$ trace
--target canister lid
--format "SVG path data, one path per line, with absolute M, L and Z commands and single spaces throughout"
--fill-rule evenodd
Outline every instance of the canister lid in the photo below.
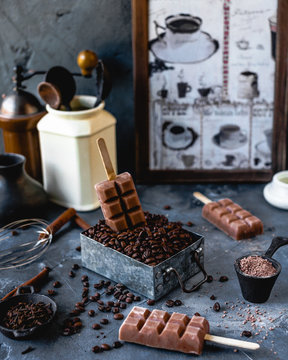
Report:
M 38 99 L 32 94 L 21 89 L 16 89 L 13 93 L 5 97 L 2 102 L 0 112 L 5 115 L 13 117 L 19 115 L 26 115 L 33 114 L 44 111 L 44 107 L 40 103 Z

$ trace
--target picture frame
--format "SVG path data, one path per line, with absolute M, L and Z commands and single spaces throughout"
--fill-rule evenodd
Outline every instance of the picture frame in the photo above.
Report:
M 174 156 L 174 161 L 171 168 L 167 162 L 161 167 L 151 166 L 151 157 L 157 155 L 159 160 L 159 152 L 154 150 L 153 156 L 151 153 L 151 133 L 154 134 L 154 130 L 151 125 L 151 96 L 150 92 L 151 82 L 149 84 L 149 74 L 151 77 L 151 61 L 149 62 L 149 56 L 151 56 L 151 45 L 159 43 L 161 39 L 155 35 L 154 44 L 149 35 L 150 30 L 149 25 L 149 6 L 151 1 L 159 3 L 164 0 L 148 0 L 142 1 L 132 0 L 133 51 L 134 63 L 134 83 L 136 146 L 136 181 L 142 183 L 153 183 L 158 182 L 162 183 L 185 182 L 264 182 L 269 181 L 275 172 L 285 169 L 287 165 L 287 139 L 288 91 L 287 87 L 288 81 L 286 59 L 288 51 L 288 0 L 276 0 L 277 14 L 277 45 L 274 51 L 276 52 L 275 66 L 274 91 L 272 95 L 272 99 L 274 103 L 274 110 L 271 116 L 272 127 L 273 131 L 268 134 L 266 139 L 268 144 L 268 136 L 270 143 L 270 162 L 265 163 L 270 165 L 261 166 L 256 163 L 258 152 L 255 156 L 256 148 L 255 139 L 251 136 L 250 141 L 242 133 L 242 141 L 237 135 L 226 141 L 225 137 L 230 136 L 229 132 L 239 133 L 239 128 L 234 118 L 230 124 L 230 119 L 224 122 L 223 127 L 217 125 L 217 119 L 209 122 L 209 117 L 202 122 L 202 129 L 213 129 L 215 135 L 206 137 L 201 133 L 197 135 L 193 134 L 194 129 L 188 129 L 183 126 L 173 125 L 166 118 L 156 130 L 161 132 L 157 135 L 162 147 L 166 147 L 166 160 Z M 180 153 L 179 149 L 171 147 L 175 140 L 184 147 L 189 143 L 191 145 L 195 137 L 202 138 L 202 153 L 207 152 L 201 162 L 206 164 L 201 167 L 193 167 L 191 164 L 195 155 L 185 156 L 185 151 L 181 153 L 181 158 L 174 155 Z M 241 150 L 235 151 L 233 142 L 240 146 L 241 141 L 244 143 L 243 147 L 248 146 L 245 142 L 250 143 L 249 147 L 249 151 L 250 158 L 242 160 L 243 164 L 248 161 L 248 166 L 239 166 L 239 163 L 231 167 L 231 161 L 234 161 L 236 157 L 235 152 L 241 158 Z M 165 47 L 167 48 L 168 35 L 167 17 L 173 20 L 183 20 L 183 18 L 172 19 L 175 14 L 181 15 L 181 2 L 186 0 L 174 1 L 175 11 L 168 16 L 163 15 L 162 19 L 166 21 L 166 28 L 162 25 L 157 24 L 162 31 L 162 38 L 167 35 Z M 178 63 L 177 55 L 171 55 L 171 52 L 163 52 L 159 55 L 160 47 L 155 45 L 153 50 L 155 58 L 163 56 L 172 56 L 168 62 L 164 61 L 159 65 L 170 67 L 171 65 L 176 67 L 175 63 Z M 242 71 L 238 77 L 238 81 L 243 80 L 247 83 L 247 77 L 251 77 L 249 84 L 257 82 L 257 74 L 248 71 Z M 256 96 L 258 90 L 252 87 L 250 88 L 250 98 L 242 105 L 255 106 L 252 98 Z M 161 104 L 161 96 L 164 98 L 166 93 L 161 93 L 160 89 L 157 93 L 160 99 L 157 103 L 163 111 L 164 107 Z M 218 0 L 219 3 L 234 4 L 240 0 Z M 259 143 L 264 144 L 264 130 L 260 128 L 261 137 Z M 220 107 L 223 105 L 230 106 L 232 101 L 222 100 Z M 210 164 L 208 160 L 216 158 L 219 159 L 209 168 Z M 205 139 L 210 139 L 210 144 L 205 147 Z M 237 46 L 246 46 L 244 42 L 240 43 L 241 39 Z M 179 142 L 181 131 L 185 133 L 186 139 L 181 133 L 181 141 Z M 184 13 L 183 16 L 192 16 L 192 13 Z M 256 105 L 262 107 L 261 102 L 257 100 Z M 265 7 L 261 8 L 258 11 L 266 12 Z M 249 127 L 254 126 L 253 117 Z M 264 160 L 259 157 L 259 162 L 264 164 Z M 178 114 L 172 121 L 178 121 Z M 225 43 L 222 38 L 220 48 Z M 206 0 L 199 2 L 203 6 L 204 2 L 210 0 Z M 260 51 L 262 46 L 260 42 L 258 45 Z M 222 159 L 217 158 L 221 152 Z M 223 84 L 226 76 L 222 74 L 223 78 Z M 176 84 L 174 80 L 174 90 L 175 92 Z M 191 58 L 186 61 L 195 61 Z M 257 133 L 254 128 L 254 137 Z M 209 57 L 208 52 L 204 57 Z M 221 124 L 222 119 L 219 119 L 219 124 Z M 168 0 L 171 4 L 174 0 Z M 178 97 L 180 95 L 178 85 Z M 186 167 L 183 170 L 183 162 Z M 244 9 L 243 14 L 248 12 Z M 185 83 L 183 80 L 178 83 Z M 257 14 L 257 9 L 255 9 L 255 14 Z M 170 34 L 173 38 L 175 34 Z M 186 94 L 188 89 L 186 84 Z M 193 113 L 191 118 L 195 117 Z M 262 99 L 262 103 L 266 101 Z M 233 126 L 229 128 L 229 124 Z

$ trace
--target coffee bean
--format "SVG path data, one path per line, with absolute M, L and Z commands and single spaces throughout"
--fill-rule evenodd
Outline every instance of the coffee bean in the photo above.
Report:
M 134 300 L 130 297 L 128 297 L 125 299 L 126 303 L 132 303 L 133 301 Z
M 48 292 L 48 295 L 52 296 L 56 295 L 56 291 L 52 289 L 50 289 L 46 292 Z
M 72 268 L 73 270 L 77 270 L 81 267 L 77 264 L 73 264 Z
M 104 301 L 98 299 L 97 302 L 99 305 L 104 305 Z M 96 295 L 95 294 L 95 296 L 96 296 Z
M 107 301 L 107 305 L 111 307 L 115 306 L 114 305 L 114 302 L 112 301 Z
M 112 281 L 105 281 L 104 283 L 104 287 L 106 287 L 110 286 L 111 282 Z
M 155 304 L 155 300 L 151 299 L 149 299 L 146 301 L 147 305 L 152 306 Z
M 99 305 L 98 308 L 99 311 L 104 312 L 105 310 L 105 306 L 101 305 Z
M 107 351 L 111 350 L 111 346 L 107 344 L 103 343 L 101 346 L 101 348 L 103 351 Z
M 92 326 L 92 327 L 94 330 L 98 330 L 101 329 L 101 325 L 97 323 L 94 323 Z
M 110 306 L 106 306 L 105 309 L 106 312 L 110 312 L 111 311 L 111 307 Z
M 103 351 L 103 349 L 102 348 L 98 346 L 94 346 L 92 349 L 92 352 L 97 353 L 99 353 Z
M 83 282 L 88 281 L 88 276 L 87 275 L 83 275 L 81 278 L 82 283 Z
M 127 295 L 127 297 L 134 298 L 134 294 L 130 292 L 128 292 Z
M 201 316 L 199 312 L 195 312 L 197 313 L 194 313 L 194 316 Z
M 112 310 L 113 313 L 116 314 L 114 313 L 119 313 L 119 308 L 118 307 L 114 307 Z
M 17 236 L 19 234 L 16 230 L 12 230 L 11 233 L 12 236 Z
M 82 326 L 82 322 L 80 321 L 75 323 L 74 323 L 73 327 L 77 329 L 80 329 Z
M 97 300 L 95 296 L 90 296 L 89 299 L 91 302 L 96 302 L 96 300 Z
M 82 320 L 78 317 L 77 317 L 73 319 L 74 324 L 75 323 L 80 321 Z
M 136 302 L 141 301 L 141 297 L 139 296 L 134 296 L 134 301 Z
M 169 205 L 165 205 L 164 208 L 166 210 L 170 210 L 171 208 L 171 206 Z
M 207 280 L 208 283 L 211 283 L 213 280 L 213 276 L 212 275 L 208 275 Z
M 252 336 L 252 335 L 251 331 L 244 330 L 241 334 L 241 336 L 243 336 L 248 337 L 248 338 Z
M 83 286 L 88 288 L 89 286 L 89 282 L 85 281 L 84 283 L 83 281 Z
M 175 306 L 181 306 L 183 304 L 181 300 L 175 300 L 174 303 Z
M 122 320 L 124 317 L 125 316 L 121 313 L 118 313 L 114 314 L 114 319 L 117 320 Z
M 100 320 L 101 325 L 102 324 L 106 324 L 105 325 L 109 323 L 108 319 L 106 318 L 104 318 Z
M 57 288 L 61 287 L 61 283 L 59 281 L 55 281 L 53 284 L 53 287 Z
M 174 305 L 174 301 L 172 300 L 167 300 L 166 302 L 166 306 L 169 307 L 173 307 Z
M 228 281 L 228 277 L 226 276 L 221 276 L 219 279 L 220 282 L 224 282 Z
M 211 295 L 210 298 L 210 300 L 215 300 L 217 298 L 213 295 Z
M 76 251 L 81 252 L 81 246 L 78 246 L 74 249 L 76 249 Z
M 93 317 L 95 315 L 95 311 L 91 309 L 91 310 L 88 311 L 88 315 L 91 317 Z
M 126 303 L 120 303 L 119 307 L 122 309 L 126 309 L 127 306 Z
M 221 308 L 219 303 L 217 302 L 215 302 L 214 306 L 213 304 L 213 309 L 215 312 L 219 312 Z
M 87 304 L 89 300 L 89 299 L 87 296 L 83 298 L 81 302 L 83 305 Z
M 69 274 L 70 277 L 73 278 L 75 277 L 75 273 L 72 271 L 70 271 Z
M 96 300 L 99 300 L 101 296 L 102 295 L 98 292 L 96 292 L 94 296 L 95 296 Z
M 194 226 L 194 224 L 190 221 L 189 221 L 185 224 L 190 227 Z
M 80 314 L 80 311 L 77 309 L 75 309 L 70 312 L 70 316 L 76 316 Z
M 124 344 L 119 341 L 115 341 L 113 344 L 113 346 L 115 349 L 118 348 L 122 347 L 123 345 Z

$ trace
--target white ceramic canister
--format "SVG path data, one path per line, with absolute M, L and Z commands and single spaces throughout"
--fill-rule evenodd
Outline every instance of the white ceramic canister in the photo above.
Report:
M 37 126 L 39 131 L 43 176 L 43 185 L 45 190 L 48 194 L 51 201 L 66 207 L 72 207 L 79 211 L 87 211 L 95 209 L 100 206 L 94 187 L 95 184 L 106 179 L 106 175 L 97 146 L 97 138 L 101 137 L 105 139 L 107 146 L 115 171 L 117 171 L 116 150 L 116 121 L 115 117 L 104 109 L 104 101 L 97 108 L 93 107 L 96 101 L 96 97 L 79 95 L 74 97 L 70 104 L 73 111 L 68 111 L 56 110 L 47 105 L 46 109 L 48 113 L 41 119 Z

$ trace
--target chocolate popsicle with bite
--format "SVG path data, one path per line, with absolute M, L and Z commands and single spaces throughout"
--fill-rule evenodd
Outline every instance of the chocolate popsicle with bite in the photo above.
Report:
M 97 140 L 98 146 L 108 179 L 95 185 L 96 192 L 100 202 L 101 207 L 106 223 L 113 231 L 117 232 L 142 224 L 146 222 L 145 218 L 132 177 L 128 172 L 116 175 L 113 168 L 108 152 L 104 139 L 101 138 Z
M 204 340 L 208 340 L 220 344 L 254 350 L 258 349 L 259 345 L 255 343 L 216 336 L 208 334 L 209 330 L 209 322 L 203 317 L 194 315 L 191 319 L 186 314 L 176 313 L 170 314 L 165 311 L 154 309 L 152 312 L 145 308 L 135 306 L 130 312 L 125 320 L 122 324 L 119 330 L 119 340 L 136 343 L 148 346 L 187 353 L 201 354 L 204 346 Z
M 221 200 L 217 202 L 212 201 L 202 194 L 198 192 L 194 192 L 193 195 L 199 200 L 205 204 L 202 210 L 202 216 L 207 220 L 214 225 L 219 229 L 236 240 L 240 240 L 249 238 L 253 237 L 257 235 L 263 234 L 263 224 L 261 220 L 242 208 L 231 200 L 226 198 Z

